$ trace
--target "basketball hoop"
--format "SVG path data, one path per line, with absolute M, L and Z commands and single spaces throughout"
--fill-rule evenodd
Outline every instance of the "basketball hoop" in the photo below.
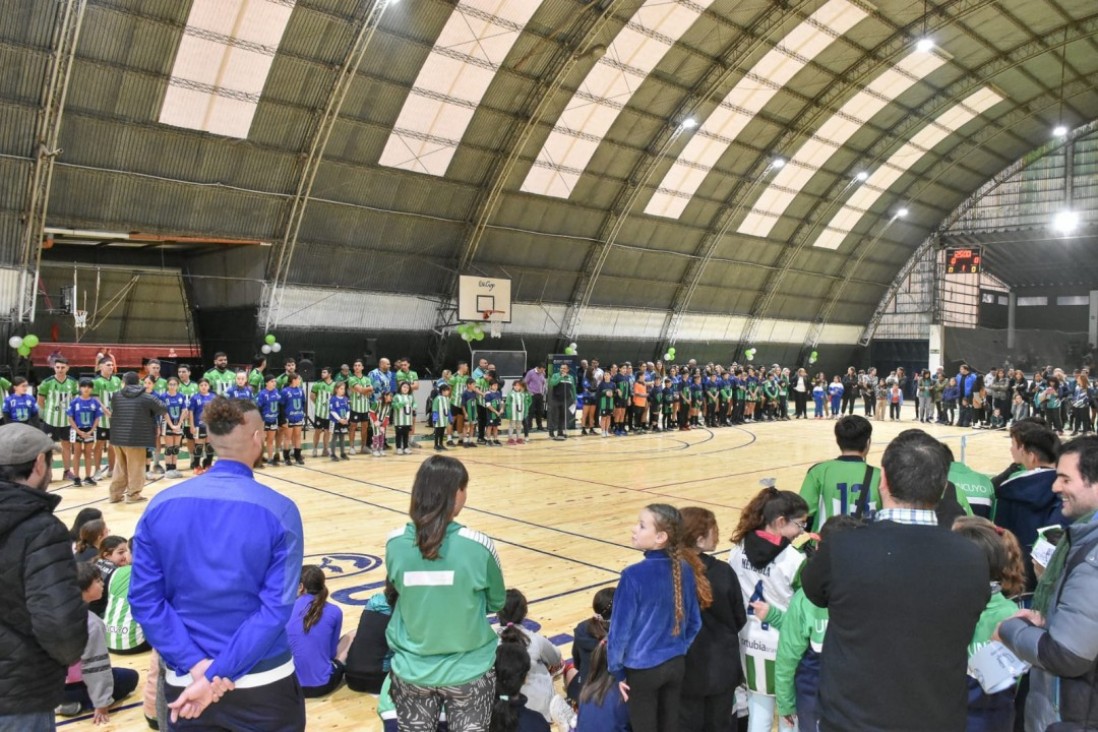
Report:
M 86 310 L 74 310 L 73 314 L 74 320 L 74 327 L 77 329 L 83 329 L 87 327 L 87 316 L 88 314 Z
M 490 328 L 489 332 L 492 338 L 497 339 L 501 337 L 502 333 L 502 327 L 504 311 L 491 309 L 482 311 L 482 318 L 489 323 Z

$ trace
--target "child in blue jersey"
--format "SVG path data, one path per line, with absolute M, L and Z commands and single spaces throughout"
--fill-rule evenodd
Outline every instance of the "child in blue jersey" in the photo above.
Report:
M 255 397 L 248 383 L 248 373 L 243 370 L 237 370 L 235 376 L 235 381 L 233 385 L 228 388 L 224 394 L 228 398 L 240 399 L 252 401 Z
M 276 377 L 269 373 L 265 378 L 265 387 L 257 397 L 257 405 L 264 423 L 265 443 L 265 462 L 271 466 L 280 466 L 280 459 L 276 442 L 280 429 L 279 421 L 281 414 L 281 394 L 278 390 Z
M 182 474 L 177 470 L 177 461 L 182 441 L 184 420 L 187 404 L 187 398 L 179 392 L 179 380 L 173 376 L 167 381 L 167 392 L 161 396 L 161 400 L 167 409 L 162 422 L 162 443 L 165 457 L 166 471 L 165 478 L 181 478 Z
M 677 509 L 665 504 L 652 504 L 643 509 L 632 532 L 633 547 L 644 552 L 644 560 L 624 569 L 615 594 L 607 647 L 609 671 L 618 682 L 619 692 L 627 703 L 634 732 L 661 732 L 677 728 L 686 652 L 702 627 L 695 572 L 684 556 L 682 519 Z
M 27 423 L 37 417 L 39 412 L 36 397 L 27 394 L 28 383 L 25 377 L 15 376 L 12 380 L 12 394 L 4 396 L 2 410 L 4 424 L 13 423 Z
M 836 374 L 833 380 L 828 387 L 828 393 L 830 400 L 830 418 L 837 419 L 839 415 L 844 388 L 840 376 Z
M 821 380 L 817 379 L 813 385 L 812 394 L 814 405 L 814 419 L 823 419 L 825 416 L 825 404 L 827 396 L 826 386 Z
M 340 381 L 334 384 L 332 395 L 329 399 L 329 419 L 331 431 L 331 460 L 336 461 L 349 459 L 346 450 L 346 436 L 348 432 L 350 415 L 349 400 L 346 395 L 346 382 Z M 337 446 L 340 451 L 337 457 Z
M 93 455 L 98 423 L 103 414 L 102 406 L 92 393 L 94 386 L 92 379 L 82 378 L 79 383 L 79 396 L 70 401 L 67 410 L 71 431 L 69 440 L 73 445 L 72 468 L 74 476 L 73 484 L 78 487 L 83 483 L 79 478 L 81 457 L 83 455 L 86 477 L 83 484 L 91 486 L 97 485 L 93 475 L 95 470 Z
M 575 732 L 631 732 L 629 711 L 607 666 L 606 640 L 602 639 L 595 647 L 590 656 L 589 668 L 585 672 L 585 679 L 579 695 L 578 719 Z
M 187 409 L 189 421 L 192 427 L 194 442 L 194 451 L 192 455 L 191 468 L 197 476 L 206 470 L 212 463 L 213 453 L 212 446 L 208 445 L 208 433 L 202 418 L 204 408 L 215 396 L 210 393 L 211 387 L 209 380 L 204 377 L 197 382 L 198 390 L 189 400 Z
M 285 421 L 285 428 L 282 454 L 287 465 L 291 465 L 291 448 L 293 452 L 293 460 L 299 466 L 304 464 L 301 446 L 307 398 L 301 384 L 301 376 L 294 371 L 288 375 L 287 384 L 281 391 L 281 400 L 282 416 Z
M 486 444 L 490 446 L 502 446 L 499 437 L 499 426 L 502 420 L 503 406 L 503 396 L 500 390 L 501 386 L 499 381 L 491 381 L 488 392 L 484 395 L 486 415 Z
M 345 662 L 353 635 L 341 636 L 343 617 L 342 610 L 336 605 L 327 601 L 329 595 L 323 571 L 317 565 L 304 565 L 301 570 L 298 594 L 286 631 L 294 661 L 295 672 L 305 698 L 316 698 L 325 696 L 336 689 L 343 680 Z

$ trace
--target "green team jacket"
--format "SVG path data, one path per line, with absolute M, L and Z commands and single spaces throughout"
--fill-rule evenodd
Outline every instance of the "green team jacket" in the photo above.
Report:
M 968 505 L 967 512 L 972 515 L 972 506 L 979 506 L 984 508 L 988 517 L 994 516 L 996 501 L 995 490 L 991 480 L 987 475 L 977 472 L 963 463 L 956 461 L 951 464 L 948 475 L 948 480 L 954 484 L 957 490 L 959 502 L 963 497 Z
M 405 681 L 416 685 L 432 687 L 464 684 L 480 677 L 494 666 L 498 638 L 485 616 L 501 609 L 505 600 L 505 587 L 500 562 L 492 540 L 483 534 L 452 521 L 447 527 L 437 560 L 424 560 L 416 544 L 415 526 L 411 522 L 390 534 L 386 546 L 386 574 L 400 595 L 386 633 L 387 641 L 394 654 L 391 664 L 391 671 Z
M 862 458 L 855 456 L 841 456 L 838 458 L 818 463 L 810 468 L 801 486 L 800 494 L 808 504 L 809 516 L 815 519 L 813 525 L 818 529 L 831 516 L 840 514 L 854 515 L 861 492 L 867 464 Z M 875 466 L 872 470 L 869 508 L 874 511 L 881 507 L 879 492 L 880 469 Z
M 828 610 L 815 605 L 807 598 L 802 589 L 797 589 L 782 620 L 775 669 L 775 692 L 779 715 L 786 716 L 796 714 L 794 677 L 797 667 L 809 647 L 817 653 L 821 653 L 829 617 Z

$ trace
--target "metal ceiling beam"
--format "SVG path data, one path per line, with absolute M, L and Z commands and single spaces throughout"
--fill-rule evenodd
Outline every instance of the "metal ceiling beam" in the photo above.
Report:
M 560 334 L 562 340 L 568 341 L 575 337 L 584 312 L 589 306 L 599 276 L 624 224 L 659 163 L 685 130 L 681 123 L 697 108 L 709 102 L 712 97 L 722 91 L 730 79 L 741 74 L 741 64 L 765 43 L 771 32 L 795 13 L 785 5 L 785 11 L 763 12 L 753 25 L 740 33 L 716 62 L 711 64 L 706 74 L 686 95 L 673 114 L 665 121 L 631 171 L 602 224 L 598 237 L 599 241 L 590 250 L 573 292 Z
M 947 87 L 909 115 L 887 135 L 881 135 L 854 167 L 867 170 L 877 167 L 896 146 L 909 138 L 917 129 L 927 124 L 948 107 L 967 96 L 978 88 L 988 85 L 990 79 L 1009 68 L 1017 68 L 1023 63 L 1048 51 L 1050 46 L 1044 39 L 1036 38 L 1005 53 L 1000 53 L 974 69 L 967 75 Z M 758 322 L 770 315 L 769 309 L 776 293 L 782 291 L 786 277 L 795 271 L 793 265 L 842 199 L 856 172 L 852 169 L 844 176 L 835 178 L 824 195 L 818 199 L 796 227 L 778 261 L 778 269 L 770 278 L 763 289 L 763 296 L 753 309 L 752 319 L 745 330 L 748 335 L 740 342 L 743 348 L 753 336 Z M 1098 32 L 1098 13 L 1083 22 L 1071 24 L 1067 41 L 1059 43 L 1070 43 Z M 1004 130 L 997 119 L 986 119 L 984 125 Z M 948 24 L 964 27 L 957 19 L 948 19 Z M 1059 28 L 1053 33 L 1060 34 L 1065 28 Z M 962 159 L 964 157 L 950 154 L 952 158 Z
M 907 277 L 919 260 L 934 243 L 969 212 L 984 198 L 1001 185 L 1053 151 L 1065 144 L 1065 140 L 1052 140 L 1033 151 L 1023 156 L 989 180 L 967 199 L 954 209 L 948 217 L 941 222 L 936 232 L 923 241 L 897 274 L 892 283 L 882 296 L 877 307 L 863 331 L 859 341 L 861 346 L 868 346 L 875 334 L 881 320 L 888 310 Z M 1098 119 L 1072 131 L 1068 138 L 1073 141 L 1088 135 L 1098 130 Z
M 287 281 L 301 226 L 318 170 L 323 160 L 325 150 L 347 94 L 384 11 L 393 0 L 373 0 L 354 39 L 329 93 L 325 107 L 316 118 L 312 132 L 308 137 L 308 148 L 302 150 L 303 158 L 294 196 L 288 203 L 285 222 L 279 242 L 274 248 L 268 262 L 268 278 L 270 282 L 267 287 L 263 330 L 267 332 L 277 323 L 276 316 Z
M 35 316 L 36 288 L 55 159 L 60 155 L 59 137 L 75 53 L 88 0 L 64 0 L 58 3 L 51 49 L 39 107 L 34 142 L 34 160 L 30 174 L 25 207 L 22 216 L 24 225 L 19 262 L 21 270 L 18 310 L 12 316 L 14 321 L 33 321 Z

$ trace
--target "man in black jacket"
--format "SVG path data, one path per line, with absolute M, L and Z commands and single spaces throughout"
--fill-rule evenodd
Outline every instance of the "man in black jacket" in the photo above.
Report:
M 43 432 L 23 423 L 0 426 L 0 588 L 0 712 L 0 732 L 37 732 L 54 729 L 54 709 L 62 700 L 67 667 L 80 658 L 87 641 L 87 610 L 76 582 L 76 570 L 67 529 L 52 513 L 61 497 L 45 492 L 52 476 L 52 453 L 56 445 Z
M 947 484 L 949 458 L 936 440 L 921 430 L 906 430 L 895 438 L 883 454 L 880 492 L 883 507 L 872 524 L 857 530 L 841 533 L 824 543 L 802 572 L 803 587 L 808 600 L 831 611 L 821 662 L 820 705 L 821 729 L 825 732 L 963 732 L 966 727 L 967 695 L 967 648 L 989 596 L 990 580 L 988 562 L 977 546 L 939 525 L 935 511 Z
M 141 386 L 136 373 L 131 371 L 123 374 L 123 389 L 114 394 L 111 400 L 111 443 L 116 455 L 114 474 L 110 487 L 111 503 L 118 503 L 125 499 L 128 504 L 148 500 L 140 494 L 144 486 L 146 449 L 154 447 L 157 427 L 156 418 L 166 412 L 166 408 L 160 401 Z

